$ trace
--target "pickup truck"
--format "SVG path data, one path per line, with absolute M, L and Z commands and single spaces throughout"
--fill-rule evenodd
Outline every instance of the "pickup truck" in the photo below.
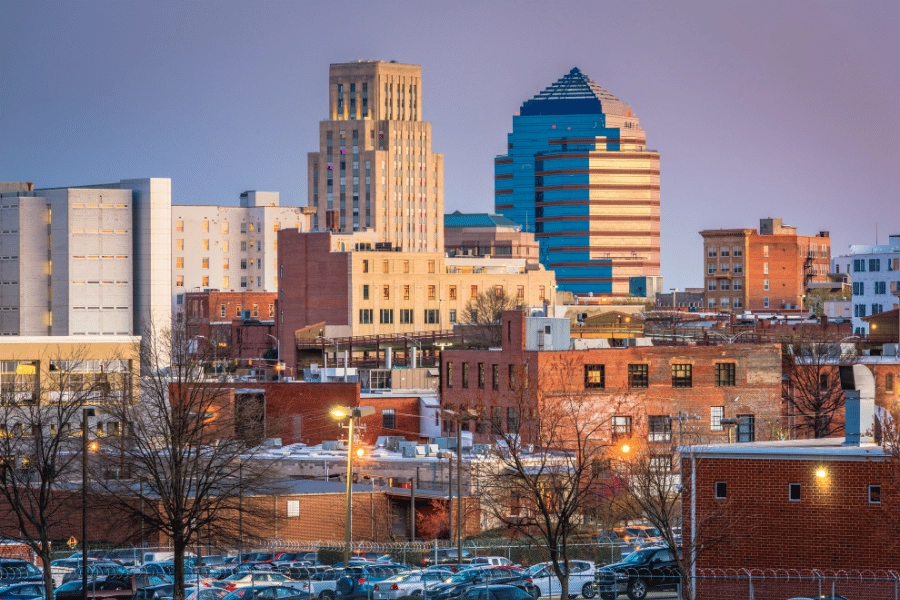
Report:
M 649 592 L 665 588 L 676 589 L 681 577 L 673 553 L 667 548 L 658 546 L 637 550 L 630 554 L 621 562 L 604 566 L 597 571 L 596 588 L 602 600 L 614 600 L 618 594 L 626 593 L 631 600 L 644 600 Z
M 82 580 L 73 580 L 66 583 L 56 589 L 54 595 L 56 600 L 80 600 L 85 597 L 100 600 L 131 600 L 139 589 L 149 586 L 160 585 L 170 583 L 158 575 L 146 574 L 135 574 L 131 575 L 109 575 L 93 577 L 88 582 L 87 594 L 82 594 Z

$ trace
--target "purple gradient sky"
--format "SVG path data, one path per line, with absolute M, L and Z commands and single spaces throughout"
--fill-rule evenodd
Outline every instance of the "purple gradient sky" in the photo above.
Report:
M 424 118 L 434 123 L 434 150 L 445 153 L 446 211 L 492 211 L 493 156 L 504 151 L 511 118 L 523 101 L 576 66 L 636 110 L 652 147 L 662 152 L 662 270 L 669 288 L 702 285 L 700 229 L 756 226 L 760 217 L 779 216 L 805 233 L 830 230 L 836 254 L 852 243 L 874 243 L 877 223 L 882 243 L 900 227 L 900 4 L 895 0 L 880 2 L 456 2 L 170 2 L 29 2 L 0 0 L 0 180 L 29 180 L 41 187 L 93 183 L 145 176 L 172 177 L 174 203 L 236 203 L 241 190 L 279 190 L 284 204 L 306 204 L 306 153 L 316 149 L 317 123 L 326 113 L 328 63 L 374 58 L 422 64 Z

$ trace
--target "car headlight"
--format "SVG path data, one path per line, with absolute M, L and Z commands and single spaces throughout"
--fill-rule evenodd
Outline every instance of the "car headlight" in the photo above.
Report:
M 617 572 L 616 575 L 617 579 L 628 579 L 629 577 L 629 575 L 625 572 Z

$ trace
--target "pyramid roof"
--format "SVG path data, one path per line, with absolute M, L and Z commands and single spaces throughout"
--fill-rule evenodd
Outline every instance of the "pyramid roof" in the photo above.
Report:
M 631 107 L 617 98 L 583 73 L 576 67 L 521 106 L 521 116 L 542 115 L 597 114 L 633 116 Z

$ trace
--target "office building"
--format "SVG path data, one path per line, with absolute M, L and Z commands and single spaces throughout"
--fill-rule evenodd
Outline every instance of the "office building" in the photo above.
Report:
M 660 275 L 660 153 L 647 149 L 645 133 L 631 107 L 623 103 L 576 68 L 524 104 L 513 118 L 513 130 L 508 136 L 508 153 L 495 158 L 495 210 L 534 234 L 540 245 L 542 265 L 556 272 L 560 289 L 582 295 L 628 296 L 631 277 Z
M 706 230 L 698 232 L 703 237 L 704 277 L 707 309 L 722 312 L 805 310 L 805 297 L 810 284 L 827 282 L 830 269 L 830 233 L 824 231 L 814 236 L 798 235 L 796 227 L 784 225 L 781 219 L 766 218 L 760 220 L 760 228 Z
M 308 154 L 309 206 L 315 209 L 312 221 L 312 229 L 346 233 L 370 229 L 376 232 L 378 247 L 396 250 L 423 252 L 443 252 L 442 230 L 439 223 L 443 216 L 443 155 L 432 152 L 432 125 L 422 120 L 421 101 L 422 97 L 421 66 L 376 60 L 330 65 L 328 119 L 319 123 L 319 151 Z
M 170 293 L 169 214 L 171 198 L 170 179 L 121 180 L 117 183 L 52 189 L 22 189 L 0 193 L 0 334 L 30 336 L 113 335 L 147 335 L 147 325 L 168 326 L 170 322 Z
M 876 245 L 851 245 L 849 256 L 836 258 L 834 268 L 838 273 L 842 269 L 844 274 L 849 274 L 852 280 L 852 321 L 854 334 L 867 335 L 870 331 L 870 322 L 862 318 L 898 308 L 898 299 L 897 295 L 900 291 L 900 234 L 889 236 L 888 244 Z
M 278 192 L 248 191 L 241 193 L 239 206 L 195 205 L 174 205 L 171 212 L 172 300 L 174 308 L 177 312 L 184 303 L 184 293 L 208 290 L 239 292 L 273 292 L 277 290 L 278 281 L 276 276 L 277 234 L 281 228 L 291 228 L 308 232 L 310 210 L 305 207 L 280 206 Z

